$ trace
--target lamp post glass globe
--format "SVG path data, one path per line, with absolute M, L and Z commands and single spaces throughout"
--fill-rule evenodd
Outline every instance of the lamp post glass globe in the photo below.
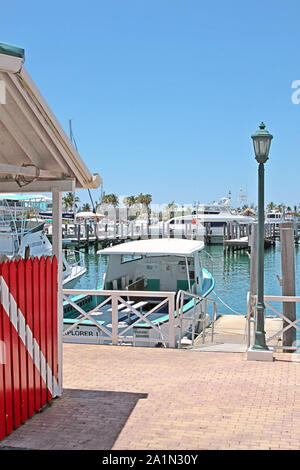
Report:
M 262 122 L 259 127 L 255 134 L 254 133 L 251 137 L 253 141 L 255 156 L 256 160 L 260 163 L 265 163 L 268 159 L 271 141 L 273 137 L 266 129 L 264 123 Z

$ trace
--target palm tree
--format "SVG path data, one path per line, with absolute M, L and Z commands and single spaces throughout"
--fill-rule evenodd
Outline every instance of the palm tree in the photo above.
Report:
M 65 210 L 69 210 L 68 209 L 70 205 L 70 194 L 73 194 L 71 193 L 67 193 L 62 199 L 63 207 L 64 205 Z
M 136 198 L 136 203 L 143 205 L 144 203 L 144 196 L 141 192 Z
M 91 212 L 91 208 L 89 203 L 85 203 L 84 205 L 83 203 L 82 209 L 81 207 L 82 212 Z
M 71 192 L 68 192 L 62 199 L 64 205 L 66 210 L 70 209 L 73 212 L 75 212 L 75 210 L 78 206 L 77 203 L 81 201 L 80 200 L 79 197 L 75 196 L 75 193 Z
M 123 203 L 129 208 L 131 208 L 136 202 L 136 197 L 134 196 L 128 196 L 123 199 Z
M 114 194 L 113 193 L 111 194 L 107 194 L 103 196 L 102 203 L 111 205 L 115 207 L 118 206 L 119 202 L 119 201 L 118 197 Z
M 275 203 L 271 202 L 266 206 L 266 210 L 271 212 L 274 211 L 276 206 Z
M 129 210 L 136 204 L 136 197 L 134 196 L 127 196 L 129 197 L 125 197 L 123 200 L 124 205 L 127 207 L 127 219 L 130 220 L 131 220 L 137 216 L 137 213 L 136 210 L 134 214 L 132 213 L 134 212 L 133 210 Z
M 145 204 L 148 215 L 149 216 L 151 212 L 150 205 L 152 201 L 152 196 L 149 194 L 145 194 L 144 197 L 144 204 Z
M 279 203 L 281 204 L 277 205 L 276 209 L 279 213 L 280 212 L 284 213 L 286 208 L 286 207 L 284 203 Z
M 152 196 L 149 194 L 143 194 L 141 193 L 137 196 L 136 201 L 139 205 L 140 204 L 145 207 L 148 215 L 149 216 L 151 211 L 149 207 L 152 201 Z
M 167 205 L 167 210 L 169 211 L 173 211 L 174 213 L 177 209 L 177 203 L 176 205 L 174 201 L 173 201 Z

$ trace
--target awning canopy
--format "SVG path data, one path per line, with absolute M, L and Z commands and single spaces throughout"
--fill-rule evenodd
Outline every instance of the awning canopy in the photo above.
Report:
M 108 247 L 98 251 L 97 253 L 101 255 L 116 255 L 127 254 L 150 255 L 157 255 L 162 256 L 166 255 L 185 256 L 192 256 L 195 252 L 200 251 L 204 248 L 204 242 L 200 241 L 192 240 L 169 238 L 163 238 L 161 239 L 150 239 L 127 242 L 110 247 Z
M 90 212 L 77 212 L 75 218 L 78 219 L 95 219 L 102 218 L 105 216 L 102 214 Z
M 50 192 L 54 188 L 63 191 L 71 191 L 82 188 L 97 188 L 101 183 L 100 175 L 91 173 L 59 123 L 37 87 L 24 67 L 24 49 L 0 43 L 0 182 L 1 192 Z

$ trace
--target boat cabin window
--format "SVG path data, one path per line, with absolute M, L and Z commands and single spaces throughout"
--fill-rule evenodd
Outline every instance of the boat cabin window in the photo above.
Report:
M 134 255 L 127 254 L 123 254 L 121 258 L 121 264 L 122 264 L 133 261 L 142 259 L 142 257 L 141 255 L 137 255 L 133 254 Z

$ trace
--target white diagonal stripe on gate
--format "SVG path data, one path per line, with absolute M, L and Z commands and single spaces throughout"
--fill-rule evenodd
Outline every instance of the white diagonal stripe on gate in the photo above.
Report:
M 58 389 L 57 381 L 47 361 L 38 343 L 33 336 L 32 330 L 30 328 L 26 323 L 25 317 L 19 308 L 13 296 L 10 292 L 6 282 L 2 275 L 0 277 L 1 303 L 5 312 L 27 350 L 42 378 L 46 384 L 49 391 L 52 396 L 55 396 Z

